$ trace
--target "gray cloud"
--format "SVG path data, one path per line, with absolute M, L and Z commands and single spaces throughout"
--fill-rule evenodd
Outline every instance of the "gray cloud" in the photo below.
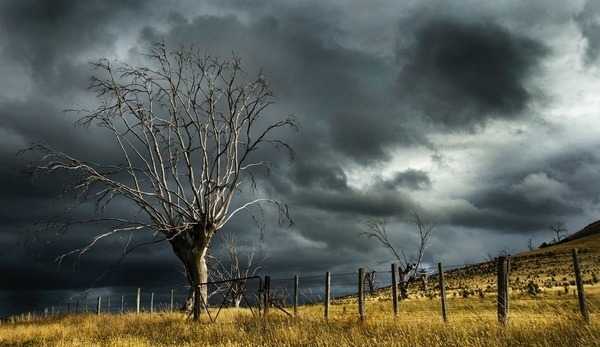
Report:
M 396 172 L 392 178 L 388 180 L 382 180 L 382 186 L 389 189 L 400 188 L 404 188 L 412 191 L 419 190 L 428 190 L 432 187 L 432 183 L 426 171 L 412 169 L 408 169 L 401 172 Z
M 588 64 L 592 64 L 596 62 L 600 53 L 600 1 L 596 0 L 588 0 L 581 12 L 574 16 L 574 19 L 587 43 L 585 51 L 585 62 Z
M 0 25 L 7 39 L 2 46 L 2 57 L 13 59 L 29 67 L 31 79 L 43 85 L 44 92 L 51 93 L 72 89 L 81 90 L 82 85 L 74 82 L 81 79 L 88 80 L 83 70 L 75 71 L 70 64 L 81 54 L 98 53 L 113 50 L 116 39 L 127 29 L 123 20 L 135 13 L 142 15 L 145 13 L 144 8 L 150 2 L 138 1 L 106 1 L 102 2 L 63 0 L 49 2 L 36 0 L 4 1 L 0 9 Z
M 495 118 L 516 118 L 525 110 L 531 98 L 531 93 L 526 87 L 527 78 L 539 65 L 547 50 L 542 44 L 534 40 L 516 35 L 497 25 L 490 23 L 465 23 L 452 20 L 433 20 L 417 30 L 415 46 L 411 50 L 410 60 L 403 68 L 399 76 L 397 92 L 400 100 L 408 104 L 434 123 L 450 129 L 465 129 L 469 130 L 485 124 L 487 120 Z
M 396 68 L 380 58 L 355 50 L 345 48 L 328 39 L 327 34 L 328 30 L 314 24 L 309 17 L 279 18 L 261 17 L 247 24 L 232 15 L 224 17 L 204 16 L 195 18 L 191 23 L 180 16 L 172 16 L 170 30 L 163 32 L 147 27 L 142 37 L 148 43 L 163 39 L 169 42 L 202 42 L 201 49 L 219 56 L 229 56 L 233 51 L 242 57 L 247 71 L 252 72 L 262 69 L 271 82 L 279 100 L 283 100 L 291 107 L 305 129 L 297 147 L 301 152 L 307 141 L 318 142 L 347 160 L 352 160 L 362 164 L 375 162 L 389 157 L 388 150 L 396 146 L 409 146 L 427 142 L 424 136 L 412 128 L 412 123 L 403 117 L 397 117 L 389 111 L 396 101 L 387 94 L 389 86 L 385 83 Z

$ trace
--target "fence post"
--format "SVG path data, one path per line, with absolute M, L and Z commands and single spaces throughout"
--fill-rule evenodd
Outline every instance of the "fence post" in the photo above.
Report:
M 194 297 L 193 318 L 194 321 L 198 321 L 200 319 L 201 305 L 201 301 L 205 299 L 202 298 L 201 291 L 201 287 L 200 285 L 196 285 L 194 289 L 195 290 Z
M 154 308 L 154 294 L 152 291 L 151 295 L 150 308 L 150 312 L 152 315 Z
M 107 313 L 111 314 L 110 313 L 110 309 L 111 301 L 110 295 L 107 299 Z
M 361 320 L 365 320 L 365 297 L 364 293 L 365 281 L 365 269 L 363 268 L 359 268 L 358 285 L 358 302 L 359 316 Z
M 136 314 L 139 314 L 140 312 L 140 302 L 141 290 L 138 286 L 137 290 L 136 299 Z
M 398 283 L 397 281 L 398 271 L 396 262 L 391 264 L 392 282 L 392 295 L 393 307 L 394 315 L 396 315 L 397 317 L 398 311 Z
M 330 309 L 330 278 L 331 274 L 328 270 L 326 273 L 325 279 L 326 277 L 325 284 L 325 320 L 328 321 Z
M 438 263 L 439 282 L 441 299 L 442 307 L 442 313 L 444 322 L 447 323 L 447 313 L 446 294 L 444 280 L 444 274 L 443 267 L 441 262 Z
M 585 296 L 581 274 L 580 269 L 578 255 L 578 249 L 572 249 L 572 253 L 574 269 L 576 281 L 578 297 L 580 311 L 585 322 L 589 324 L 589 313 L 586 304 L 585 300 Z
M 507 316 L 508 318 L 510 315 L 510 306 L 509 293 L 510 285 L 509 278 L 511 267 L 511 256 L 507 254 L 506 259 L 506 274 L 505 289 L 506 287 L 505 294 L 505 301 Z
M 170 305 L 170 312 L 172 313 L 174 309 L 174 290 L 171 290 Z
M 498 259 L 498 286 L 497 284 L 498 290 L 497 300 L 498 302 L 498 318 L 500 325 L 507 326 L 509 312 L 508 307 L 508 262 L 506 256 L 500 256 Z
M 121 312 L 123 315 L 124 311 L 124 295 L 122 295 L 121 298 Z
M 264 301 L 264 311 L 265 317 L 267 314 L 269 309 L 270 301 L 270 280 L 271 280 L 270 276 L 265 276 L 264 291 L 264 297 L 263 295 Z
M 299 279 L 298 275 L 295 275 L 294 278 L 294 303 L 293 301 L 294 307 L 294 315 L 297 315 L 298 313 L 298 305 L 299 287 Z
M 101 312 L 101 299 L 100 295 L 97 299 L 97 314 L 99 315 Z

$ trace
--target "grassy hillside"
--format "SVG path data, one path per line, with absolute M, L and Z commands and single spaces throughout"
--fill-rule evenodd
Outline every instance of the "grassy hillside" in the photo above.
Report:
M 594 235 L 596 235 L 600 234 L 600 220 L 586 226 L 586 227 L 579 231 L 569 236 L 564 240 L 561 242 L 568 242 L 576 240 L 582 238 Z
M 529 292 L 536 287 L 540 294 L 547 292 L 568 293 L 575 289 L 575 281 L 573 267 L 572 248 L 578 249 L 580 265 L 583 279 L 586 284 L 600 287 L 600 234 L 593 234 L 588 236 L 584 236 L 571 241 L 532 251 L 517 254 L 510 257 L 510 274 L 509 279 L 511 290 L 515 292 Z M 481 291 L 488 292 L 496 292 L 497 263 L 493 260 L 451 271 L 446 274 L 445 279 L 448 290 L 464 294 L 465 289 L 472 295 L 477 294 Z M 438 280 L 436 276 L 430 279 L 430 286 L 435 286 Z

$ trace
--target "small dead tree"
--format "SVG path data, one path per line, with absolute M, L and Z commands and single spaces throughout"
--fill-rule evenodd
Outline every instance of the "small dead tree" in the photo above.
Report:
M 228 281 L 217 286 L 217 290 L 210 294 L 220 293 L 228 296 L 225 298 L 231 307 L 239 308 L 244 294 L 246 282 L 244 278 L 255 276 L 262 268 L 265 258 L 262 246 L 262 237 L 258 249 L 258 255 L 255 247 L 243 247 L 240 251 L 236 235 L 230 232 L 221 232 L 219 237 L 225 253 L 221 258 L 212 252 L 207 255 L 207 262 L 209 270 L 209 280 L 213 282 Z
M 559 221 L 558 221 L 553 224 L 548 227 L 548 228 L 555 236 L 552 241 L 552 244 L 556 244 L 568 237 L 567 229 L 566 228 L 563 222 Z
M 416 281 L 421 281 L 424 288 L 426 288 L 426 273 L 420 268 L 425 252 L 429 245 L 428 242 L 429 237 L 436 223 L 431 223 L 427 224 L 423 223 L 419 216 L 416 213 L 411 216 L 411 221 L 417 226 L 420 240 L 416 255 L 410 261 L 404 250 L 394 245 L 389 238 L 386 226 L 385 221 L 381 220 L 370 220 L 366 223 L 369 230 L 363 234 L 369 239 L 374 238 L 384 245 L 394 256 L 399 264 L 399 281 L 398 285 L 402 299 L 409 299 L 409 288 L 412 283 Z
M 368 289 L 372 297 L 375 297 L 377 288 L 376 287 L 376 279 L 377 273 L 374 269 L 370 271 L 366 272 L 365 276 L 366 284 L 368 285 Z
M 532 242 L 532 240 L 533 239 L 529 238 L 526 244 L 528 250 L 531 251 L 534 249 Z

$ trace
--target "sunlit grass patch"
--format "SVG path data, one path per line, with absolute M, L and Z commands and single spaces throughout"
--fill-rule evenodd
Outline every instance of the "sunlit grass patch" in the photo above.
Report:
M 498 324 L 493 296 L 482 298 L 452 298 L 448 300 L 449 322 L 445 324 L 442 320 L 439 300 L 419 299 L 404 301 L 400 303 L 398 316 L 394 316 L 389 302 L 374 300 L 368 302 L 365 321 L 359 320 L 357 307 L 349 302 L 331 306 L 330 319 L 325 322 L 323 306 L 317 305 L 301 307 L 298 316 L 291 317 L 277 310 L 271 310 L 268 317 L 256 317 L 247 309 L 227 309 L 221 312 L 217 321 L 213 323 L 204 315 L 199 323 L 188 319 L 187 315 L 176 313 L 107 315 L 71 315 L 47 318 L 28 323 L 5 324 L 0 326 L 0 346 L 195 346 L 199 345 L 222 346 L 363 346 L 367 345 L 388 346 L 557 346 L 596 346 L 600 340 L 600 317 L 594 308 L 590 325 L 584 325 L 572 298 L 559 300 L 558 296 L 521 298 L 517 295 L 512 299 L 510 320 L 506 329 Z

